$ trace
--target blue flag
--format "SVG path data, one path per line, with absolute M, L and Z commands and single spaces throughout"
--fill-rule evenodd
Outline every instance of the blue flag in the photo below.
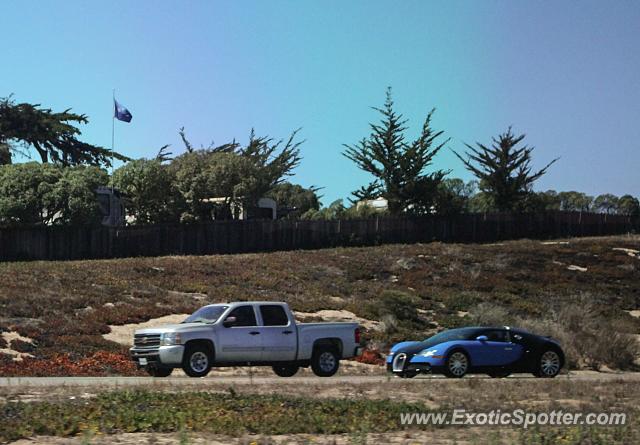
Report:
M 127 108 L 118 103 L 114 97 L 114 107 L 115 109 L 114 114 L 115 112 L 114 117 L 120 121 L 129 122 L 132 120 L 132 115 Z

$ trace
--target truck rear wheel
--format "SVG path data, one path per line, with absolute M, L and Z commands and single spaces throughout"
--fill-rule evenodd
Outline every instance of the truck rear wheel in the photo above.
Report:
M 320 377 L 329 377 L 334 375 L 339 370 L 339 356 L 335 349 L 325 348 L 327 347 L 322 347 L 315 350 L 311 362 L 311 367 L 314 374 Z
M 279 366 L 273 366 L 272 368 L 275 374 L 281 377 L 291 377 L 295 375 L 298 371 L 299 367 L 295 365 L 283 365 Z
M 201 344 L 195 344 L 187 347 L 184 354 L 182 366 L 183 369 L 186 374 L 191 377 L 205 377 L 209 372 L 213 362 L 212 354 L 209 348 Z

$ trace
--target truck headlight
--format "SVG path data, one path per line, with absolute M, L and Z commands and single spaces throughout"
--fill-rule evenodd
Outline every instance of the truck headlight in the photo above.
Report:
M 430 357 L 434 356 L 437 352 L 437 349 L 433 349 L 429 350 L 424 350 L 417 354 L 420 356 L 426 357 Z
M 180 345 L 181 343 L 181 338 L 179 333 L 168 333 L 162 334 L 161 341 L 161 346 L 165 346 Z

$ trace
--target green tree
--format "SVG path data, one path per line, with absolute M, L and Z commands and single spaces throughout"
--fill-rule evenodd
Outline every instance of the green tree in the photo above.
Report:
M 284 182 L 276 185 L 265 195 L 275 200 L 277 204 L 279 214 L 283 211 L 288 212 L 289 217 L 299 216 L 312 209 L 319 210 L 320 206 L 320 202 L 317 193 L 319 189 L 315 187 L 305 188 L 297 184 L 292 184 L 288 182 Z
M 363 186 L 353 192 L 352 193 L 353 198 L 348 199 L 352 205 L 356 205 L 358 202 L 363 201 L 373 200 L 379 197 L 381 193 L 381 188 L 380 184 L 376 180 L 366 186 Z
M 58 167 L 51 165 L 42 165 L 35 162 L 0 166 L 0 224 L 5 225 L 38 225 L 52 223 L 58 210 L 58 200 L 53 192 L 61 176 L 61 172 Z
M 595 210 L 601 213 L 614 214 L 618 212 L 619 198 L 612 194 L 603 194 L 596 197 L 593 203 L 593 206 Z
M 544 192 L 533 192 L 528 194 L 525 198 L 521 206 L 521 210 L 528 212 L 537 212 L 556 211 L 561 210 L 561 200 L 558 193 L 553 190 L 548 190 Z
M 252 196 L 246 196 L 254 202 L 276 186 L 284 181 L 287 177 L 291 176 L 293 171 L 299 164 L 301 160 L 300 151 L 300 145 L 305 141 L 296 141 L 296 137 L 299 130 L 295 130 L 286 141 L 282 140 L 277 141 L 267 136 L 261 137 L 256 136 L 253 129 L 250 134 L 249 142 L 245 147 L 241 147 L 235 152 L 243 157 L 251 161 L 255 167 L 255 188 Z
M 317 220 L 334 220 L 343 218 L 346 210 L 342 199 L 338 199 L 330 204 L 328 207 L 324 207 L 320 209 L 309 209 L 306 213 L 302 215 L 302 219 Z
M 34 162 L 0 166 L 0 224 L 8 225 L 94 224 L 100 222 L 100 214 L 96 196 L 96 189 L 102 185 L 106 185 L 108 178 L 106 172 L 96 167 L 88 166 L 81 166 L 66 168 L 50 164 L 41 164 Z
M 247 204 L 255 204 L 254 197 L 258 195 L 259 185 L 257 167 L 249 158 L 233 153 L 198 150 L 178 156 L 169 166 L 175 176 L 176 186 L 184 200 L 186 209 L 180 217 L 183 222 L 211 220 L 215 214 L 220 218 L 228 218 L 237 217 L 237 209 Z
M 110 166 L 112 157 L 119 160 L 129 160 L 124 156 L 101 147 L 82 142 L 77 138 L 82 134 L 77 125 L 89 123 L 86 115 L 72 113 L 70 109 L 60 112 L 54 112 L 49 109 L 40 108 L 40 104 L 16 103 L 10 97 L 0 99 L 0 144 L 8 146 L 10 153 L 33 149 L 37 152 L 44 164 L 49 162 L 65 166 L 80 165 Z M 3 157 L 3 163 L 7 164 L 6 151 Z
M 493 145 L 490 147 L 477 142 L 475 147 L 465 144 L 469 150 L 466 159 L 454 151 L 456 155 L 464 164 L 480 181 L 480 189 L 490 197 L 496 209 L 500 211 L 521 211 L 525 205 L 527 197 L 532 191 L 533 183 L 546 173 L 547 169 L 558 160 L 558 157 L 534 174 L 531 169 L 531 154 L 534 148 L 525 145 L 517 148 L 518 144 L 524 139 L 526 135 L 515 136 L 510 127 L 506 132 L 493 139 Z
M 346 149 L 342 154 L 354 162 L 358 167 L 374 176 L 381 186 L 383 196 L 388 200 L 389 212 L 394 215 L 407 211 L 415 213 L 424 213 L 430 211 L 435 199 L 439 185 L 448 172 L 437 170 L 427 174 L 426 169 L 432 165 L 434 157 L 448 141 L 435 142 L 444 132 L 432 130 L 431 122 L 435 108 L 429 112 L 424 122 L 420 136 L 410 143 L 405 138 L 406 120 L 394 111 L 390 87 L 386 95 L 386 100 L 383 108 L 373 108 L 383 115 L 380 124 L 370 124 L 371 134 L 354 145 L 343 145 Z M 370 190 L 373 185 L 364 188 L 363 191 Z
M 9 146 L 7 142 L 0 141 L 0 165 L 7 165 L 12 163 L 12 158 L 11 151 Z
M 470 197 L 468 205 L 469 205 L 469 211 L 472 213 L 484 213 L 491 212 L 496 210 L 493 205 L 493 201 L 491 197 L 487 192 L 479 191 Z
M 126 204 L 127 214 L 134 218 L 136 224 L 149 224 L 178 222 L 180 215 L 185 209 L 185 204 L 175 184 L 175 171 L 157 159 L 150 160 L 144 159 L 138 159 L 127 163 L 115 171 L 112 178 L 112 185 L 122 192 L 126 198 Z
M 110 179 L 106 171 L 94 166 L 74 166 L 60 169 L 62 173 L 59 180 L 55 185 L 53 192 L 57 206 L 59 216 L 54 223 L 61 225 L 87 225 L 100 223 L 101 213 L 96 195 L 98 187 L 106 185 Z
M 567 192 L 560 192 L 558 196 L 560 200 L 560 206 L 561 210 L 570 211 L 579 211 L 586 212 L 591 210 L 594 198 L 583 193 L 575 191 L 569 191 Z
M 264 196 L 277 185 L 284 181 L 301 162 L 300 147 L 303 141 L 296 141 L 298 131 L 294 131 L 287 140 L 275 140 L 267 136 L 258 137 L 252 129 L 247 146 L 243 146 L 235 141 L 216 147 L 212 144 L 207 148 L 195 150 L 181 128 L 181 133 L 187 152 L 173 160 L 170 166 L 175 173 L 177 187 L 187 204 L 188 210 L 183 212 L 182 221 L 205 221 L 211 219 L 214 214 L 219 218 L 238 218 L 239 208 L 254 206 L 258 199 Z
M 438 192 L 435 203 L 435 211 L 439 214 L 448 215 L 464 213 L 470 211 L 470 201 L 477 191 L 477 181 L 472 181 L 465 183 L 462 179 L 456 178 L 449 178 L 442 181 L 438 188 Z
M 618 202 L 618 212 L 621 214 L 636 217 L 640 216 L 640 204 L 639 199 L 628 194 L 624 194 L 626 195 L 621 196 Z

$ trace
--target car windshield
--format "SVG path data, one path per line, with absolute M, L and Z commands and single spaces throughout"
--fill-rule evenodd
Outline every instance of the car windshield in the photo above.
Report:
M 229 307 L 228 306 L 222 305 L 213 305 L 211 306 L 206 306 L 199 309 L 185 319 L 182 323 L 213 323 L 217 321 L 225 310 Z
M 453 329 L 444 331 L 437 334 L 424 340 L 428 345 L 435 345 L 441 343 L 450 341 L 463 340 L 472 340 L 476 338 L 482 330 L 477 328 L 462 328 L 458 329 Z

